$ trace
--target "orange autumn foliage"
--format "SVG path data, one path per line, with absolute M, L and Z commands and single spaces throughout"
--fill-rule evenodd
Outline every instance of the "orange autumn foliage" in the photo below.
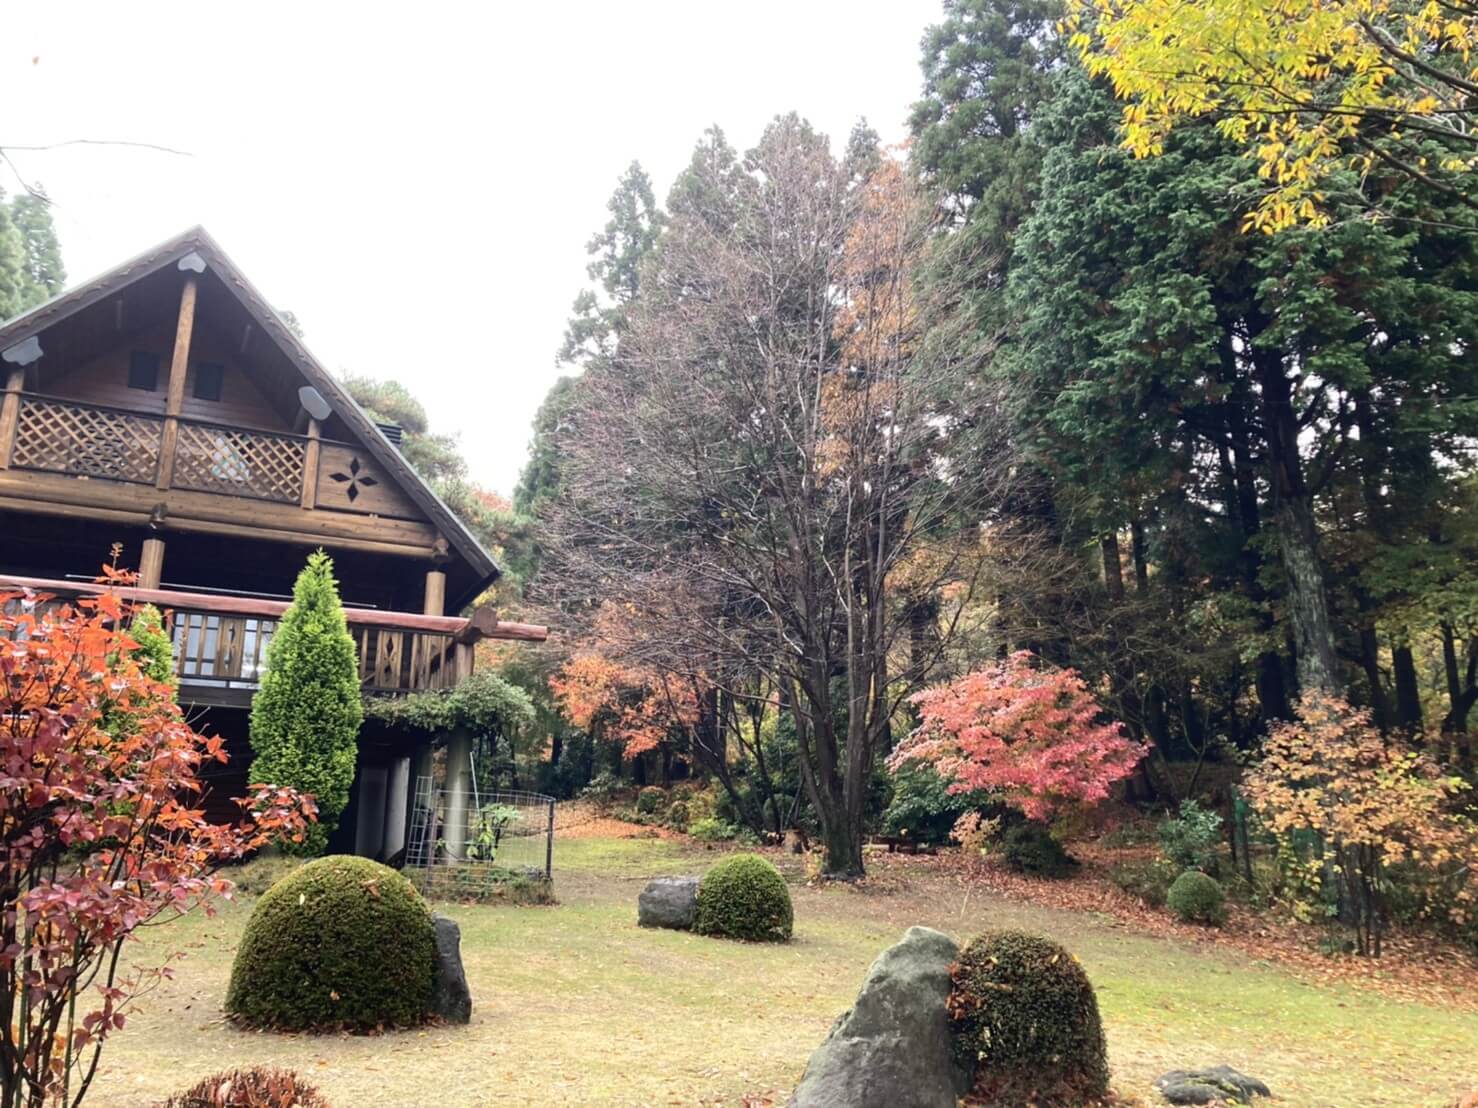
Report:
M 692 727 L 697 721 L 697 696 L 691 685 L 640 668 L 621 664 L 594 650 L 575 655 L 550 680 L 550 688 L 571 722 L 580 729 L 621 745 L 624 756 L 631 759 L 658 747 L 673 731 Z
M 1438 899 L 1455 922 L 1464 923 L 1473 911 L 1474 882 L 1467 876 L 1478 862 L 1478 828 L 1458 811 L 1458 799 L 1469 788 L 1460 778 L 1444 774 L 1429 756 L 1396 737 L 1383 736 L 1371 721 L 1370 713 L 1322 692 L 1309 692 L 1298 702 L 1295 721 L 1275 725 L 1264 744 L 1262 758 L 1248 776 L 1245 787 L 1250 802 L 1267 827 L 1287 843 L 1297 833 L 1315 836 L 1333 858 L 1328 870 L 1339 886 L 1347 911 L 1353 915 L 1361 953 L 1379 954 L 1387 913 L 1386 899 L 1392 867 L 1402 867 L 1413 881 L 1437 892 L 1444 883 L 1452 887 Z M 1327 859 L 1301 858 L 1311 884 L 1323 880 Z

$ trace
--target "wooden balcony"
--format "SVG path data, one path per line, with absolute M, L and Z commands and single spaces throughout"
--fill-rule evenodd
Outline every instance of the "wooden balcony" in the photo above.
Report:
M 113 590 L 128 599 L 157 606 L 165 616 L 173 641 L 182 702 L 244 706 L 265 671 L 266 649 L 288 604 L 282 601 L 156 589 L 122 588 Z M 498 621 L 491 608 L 477 609 L 469 619 L 348 607 L 344 612 L 357 650 L 361 688 L 366 695 L 392 695 L 451 687 L 472 672 L 474 643 L 483 637 L 538 641 L 547 635 L 544 627 Z M 7 605 L 33 604 L 45 609 L 81 596 L 104 591 L 103 585 L 0 575 L 0 594 L 13 594 Z
M 319 448 L 317 438 L 234 428 L 186 418 L 139 412 L 22 392 L 19 401 L 9 457 L 0 461 L 14 468 L 254 498 L 288 504 L 310 504 L 318 477 L 308 464 Z
M 177 673 L 183 686 L 214 686 L 221 689 L 255 689 L 265 668 L 266 649 L 279 623 L 275 619 L 227 614 L 202 608 L 175 607 L 169 611 L 169 626 L 174 642 Z M 452 687 L 458 679 L 456 643 L 452 634 L 421 631 L 351 622 L 349 628 L 356 647 L 362 691 L 368 694 L 395 694 Z M 388 617 L 408 613 L 376 613 Z

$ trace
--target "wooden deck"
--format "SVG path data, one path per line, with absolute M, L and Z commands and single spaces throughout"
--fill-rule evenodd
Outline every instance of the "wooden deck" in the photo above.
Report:
M 157 589 L 121 588 L 112 590 L 130 600 L 152 604 L 163 613 L 174 641 L 175 661 L 183 699 L 193 703 L 233 706 L 248 702 L 265 669 L 266 649 L 288 604 L 284 601 Z M 544 627 L 500 621 L 490 608 L 479 609 L 467 618 L 346 607 L 345 616 L 357 649 L 361 687 L 367 695 L 393 695 L 452 687 L 472 671 L 474 643 L 483 638 L 541 641 L 548 635 Z M 108 591 L 104 585 L 0 575 L 0 597 L 9 594 L 8 604 L 54 606 L 85 595 Z

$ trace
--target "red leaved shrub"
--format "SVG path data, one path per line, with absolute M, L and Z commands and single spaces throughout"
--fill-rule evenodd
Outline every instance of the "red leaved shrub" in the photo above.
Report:
M 1129 775 L 1144 756 L 1146 748 L 1125 736 L 1119 724 L 1102 720 L 1102 708 L 1076 670 L 1043 666 L 1028 652 L 1022 650 L 986 668 L 913 696 L 922 724 L 893 752 L 888 765 L 895 770 L 907 762 L 930 762 L 956 793 L 988 790 L 1032 820 L 1047 820 L 1063 805 L 1090 805 L 1107 798 L 1112 784 Z
M 329 1104 L 316 1090 L 291 1071 L 257 1067 L 251 1069 L 227 1071 L 205 1078 L 183 1093 L 170 1097 L 159 1108 L 330 1108 Z

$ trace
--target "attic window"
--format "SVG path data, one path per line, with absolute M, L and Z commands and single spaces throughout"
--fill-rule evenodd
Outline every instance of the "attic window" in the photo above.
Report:
M 130 359 L 127 384 L 129 388 L 152 392 L 157 390 L 159 368 L 161 359 L 159 355 L 152 353 L 135 351 L 130 354 Z
M 211 363 L 203 363 L 196 366 L 193 394 L 196 399 L 218 403 L 222 397 L 223 365 Z

